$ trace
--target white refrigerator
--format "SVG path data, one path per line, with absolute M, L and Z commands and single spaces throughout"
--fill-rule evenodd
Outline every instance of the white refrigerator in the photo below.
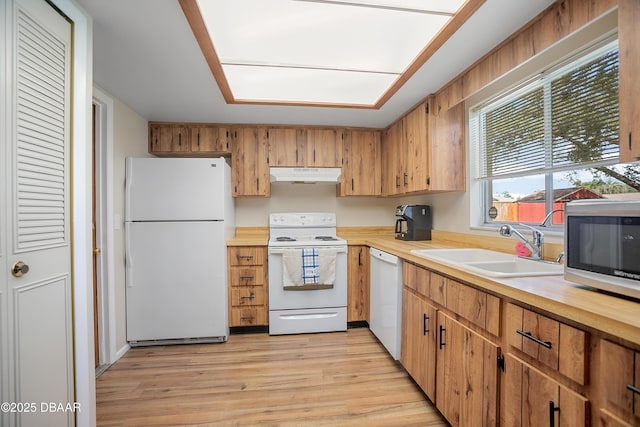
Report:
M 173 343 L 226 341 L 229 333 L 227 306 L 227 260 L 226 241 L 235 235 L 233 200 L 231 195 L 230 168 L 224 158 L 126 158 L 125 237 L 126 241 L 125 260 L 127 339 L 132 346 Z

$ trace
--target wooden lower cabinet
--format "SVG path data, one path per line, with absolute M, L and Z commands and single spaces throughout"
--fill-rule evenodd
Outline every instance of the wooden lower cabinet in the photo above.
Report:
M 589 425 L 589 403 L 587 399 L 564 386 L 511 354 L 507 354 L 505 360 L 505 388 L 502 401 L 503 409 L 503 419 L 501 425 L 534 427 L 545 426 L 573 427 Z
M 452 426 L 563 427 L 640 427 L 640 343 L 628 341 L 550 312 L 547 306 L 526 304 L 507 296 L 493 293 L 486 289 L 403 260 L 402 366 Z
M 436 361 L 437 376 L 436 381 L 436 406 L 453 426 L 498 426 L 499 383 L 498 366 L 499 347 L 439 310 L 437 316 L 438 320 L 437 343 L 438 351 Z M 511 426 L 517 424 L 505 424 Z
M 603 396 L 601 420 L 601 425 L 611 426 L 640 426 L 640 353 L 624 346 L 602 339 L 600 346 L 600 360 L 607 368 L 600 370 L 600 382 L 608 387 L 603 388 Z
M 402 305 L 403 309 L 401 363 L 414 380 L 431 400 L 435 402 L 436 378 L 436 353 L 437 309 L 424 298 L 406 287 L 403 288 Z
M 230 327 L 268 325 L 268 296 L 266 256 L 266 247 L 228 247 L 229 302 L 229 323 Z
M 554 370 L 581 385 L 588 384 L 588 366 L 587 359 L 589 336 L 586 332 L 543 315 L 510 303 L 507 307 L 507 327 L 505 332 L 509 345 L 534 359 L 541 364 Z
M 369 251 L 369 246 L 359 246 L 356 245 L 348 247 L 348 279 L 347 300 L 347 322 L 360 321 L 365 321 L 369 322 L 370 288 L 369 278 L 370 274 Z

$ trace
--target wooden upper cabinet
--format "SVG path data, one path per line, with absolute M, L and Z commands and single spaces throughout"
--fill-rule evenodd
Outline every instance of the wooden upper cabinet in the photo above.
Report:
M 189 132 L 186 126 L 175 124 L 149 124 L 149 152 L 158 155 L 169 155 L 175 153 L 188 153 L 190 148 L 189 143 Z
M 404 169 L 404 174 L 401 180 L 404 187 L 404 191 L 408 193 L 427 190 L 429 189 L 428 181 L 429 175 L 428 166 L 429 128 L 428 124 L 429 118 L 429 110 L 428 103 L 424 102 L 407 114 L 405 118 L 405 141 L 406 161 Z
M 233 130 L 232 153 L 232 191 L 234 197 L 270 197 L 269 167 L 267 160 L 268 147 L 266 129 L 261 127 L 241 127 Z
M 313 167 L 342 167 L 342 161 L 343 143 L 342 134 L 342 130 L 333 128 L 311 128 L 307 130 L 306 139 L 307 146 L 306 153 L 306 166 Z
M 222 154 L 230 152 L 230 142 L 229 127 L 213 125 L 203 125 L 199 126 L 190 126 L 190 152 L 203 154 L 207 153 L 218 154 L 218 153 Z
M 461 103 L 446 110 L 437 105 L 431 115 L 431 134 L 429 147 L 428 160 L 429 165 L 426 180 L 428 190 L 436 192 L 445 191 L 465 191 L 465 131 L 464 104 Z
M 267 132 L 268 144 L 268 153 L 269 166 L 276 167 L 300 167 L 305 166 L 307 130 L 303 128 L 269 128 Z
M 149 127 L 149 153 L 159 156 L 171 157 L 210 157 L 228 155 L 230 151 L 230 128 L 224 125 L 210 124 L 175 123 L 164 123 L 150 122 Z
M 640 3 L 636 0 L 619 0 L 618 5 L 618 30 L 619 52 L 619 112 L 620 134 L 620 162 L 628 162 L 640 160 L 640 104 L 637 99 L 640 94 L 640 79 L 638 79 L 638 71 L 640 67 L 640 27 L 638 23 L 640 19 Z
M 382 160 L 382 194 L 386 196 L 400 194 L 404 192 L 404 172 L 405 168 L 404 164 L 406 159 L 405 140 L 405 119 L 403 118 L 390 125 L 384 132 L 381 144 Z
M 342 131 L 336 128 L 307 128 L 303 127 L 295 128 L 277 128 L 268 128 L 269 152 L 269 165 L 273 167 L 342 167 Z
M 380 175 L 380 132 L 375 130 L 348 129 L 344 133 L 343 162 L 341 182 L 338 191 L 338 195 L 343 196 L 376 196 L 381 194 Z
M 436 97 L 431 96 L 385 130 L 382 143 L 383 159 L 383 195 L 392 195 L 464 190 L 465 184 L 464 122 L 463 103 L 446 110 L 436 105 Z

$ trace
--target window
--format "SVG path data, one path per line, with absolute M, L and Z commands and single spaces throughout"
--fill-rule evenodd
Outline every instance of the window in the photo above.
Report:
M 478 106 L 470 111 L 470 127 L 472 143 L 478 148 L 477 178 L 482 196 L 482 223 L 515 222 L 539 224 L 553 211 L 563 210 L 566 203 L 576 199 L 607 198 L 640 198 L 640 163 L 619 164 L 618 81 L 618 42 L 611 42 L 571 62 L 542 74 L 536 80 Z M 559 225 L 563 223 L 563 214 L 559 212 L 548 217 L 546 225 Z

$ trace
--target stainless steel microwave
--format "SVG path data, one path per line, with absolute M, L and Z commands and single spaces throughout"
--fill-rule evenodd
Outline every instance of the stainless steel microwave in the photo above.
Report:
M 567 203 L 565 210 L 565 261 L 564 276 L 566 280 L 610 292 L 635 298 L 640 298 L 640 200 L 628 201 L 598 200 L 584 200 Z

